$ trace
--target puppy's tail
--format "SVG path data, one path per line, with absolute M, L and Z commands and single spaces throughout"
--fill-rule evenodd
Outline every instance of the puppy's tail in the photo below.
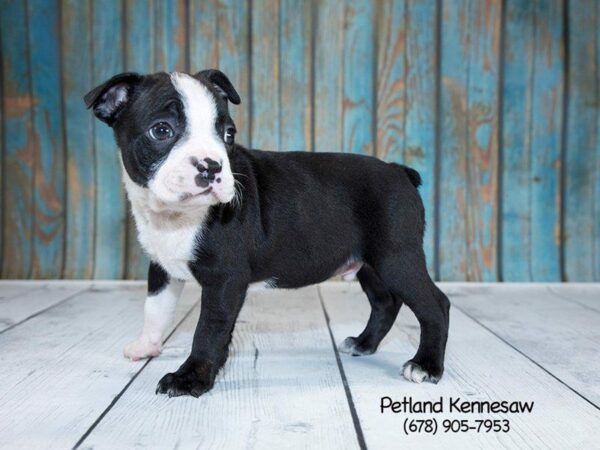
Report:
M 417 188 L 422 185 L 422 179 L 418 171 L 407 166 L 393 163 L 393 165 L 400 169 L 401 169 L 405 172 L 409 179 L 412 185 L 416 188 Z
M 404 169 L 410 180 L 413 185 L 417 188 L 422 185 L 422 179 L 418 171 L 416 170 L 406 166 L 402 166 Z

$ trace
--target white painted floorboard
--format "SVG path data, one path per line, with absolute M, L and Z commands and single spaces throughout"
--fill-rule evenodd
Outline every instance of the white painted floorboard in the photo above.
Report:
M 38 283 L 31 283 L 27 281 L 14 281 L 0 281 L 0 301 L 4 301 L 12 298 L 18 296 L 22 295 L 32 290 L 40 288 L 44 284 Z
M 563 288 L 546 288 L 534 285 L 483 286 L 464 287 L 462 292 L 452 298 L 453 304 L 525 354 L 596 405 L 600 405 L 600 312 L 586 308 L 579 303 L 582 300 L 589 303 L 595 293 L 600 298 L 600 288 L 587 287 L 583 289 L 577 286 L 570 290 Z
M 91 282 L 84 285 L 80 284 L 58 284 L 54 283 L 36 284 L 25 282 L 0 282 L 0 333 L 12 327 L 22 321 L 78 293 L 83 291 L 91 285 Z
M 119 401 L 83 443 L 81 448 L 109 449 L 148 448 L 159 449 L 176 448 L 239 449 L 244 448 L 267 449 L 302 448 L 311 449 L 357 448 L 357 441 L 333 350 L 316 288 L 312 287 L 294 291 L 255 291 L 250 293 L 238 321 L 229 360 L 211 392 L 197 399 L 189 397 L 171 398 L 154 395 L 156 384 L 164 374 L 176 370 L 188 355 L 198 314 L 197 309 L 183 324 L 168 343 L 163 356 L 152 360 Z
M 120 283 L 102 283 L 11 329 L 0 335 L 0 449 L 22 448 L 30 450 L 41 448 L 71 448 L 108 406 L 140 368 L 139 364 L 130 362 L 122 356 L 123 345 L 136 337 L 141 328 L 143 305 L 146 289 L 144 284 Z M 186 289 L 178 313 L 179 320 L 199 298 L 199 289 Z
M 600 313 L 600 284 L 584 283 L 577 283 L 575 284 L 555 284 L 548 286 L 548 290 L 562 299 L 576 303 Z
M 399 376 L 401 365 L 415 354 L 420 329 L 412 313 L 404 306 L 399 319 L 375 355 L 361 357 L 339 356 L 352 401 L 348 401 L 319 294 L 320 290 L 336 343 L 361 332 L 369 316 L 369 303 L 357 284 L 329 283 L 297 291 L 261 290 L 250 293 L 237 325 L 229 360 L 212 391 L 199 399 L 158 397 L 153 393 L 159 378 L 181 365 L 189 351 L 199 309 L 190 310 L 201 294 L 198 287 L 187 286 L 178 310 L 178 320 L 189 314 L 167 342 L 164 354 L 148 362 L 130 362 L 122 357 L 122 347 L 137 335 L 141 328 L 145 287 L 143 283 L 115 282 L 0 282 L 0 317 L 13 328 L 0 327 L 0 449 L 70 448 L 84 436 L 81 448 L 109 449 L 134 448 L 286 448 L 335 449 L 358 448 L 359 442 L 352 418 L 352 402 L 367 448 L 598 448 L 600 433 L 598 342 L 600 328 L 597 295 L 600 285 L 529 285 L 441 284 L 453 303 L 445 376 L 438 385 L 414 385 Z M 381 396 L 400 401 L 406 396 L 416 400 L 443 400 L 447 410 L 449 399 L 535 402 L 532 414 L 380 414 Z M 510 433 L 443 433 L 442 420 L 449 417 L 455 419 L 510 419 Z M 436 418 L 440 429 L 436 435 L 403 433 L 404 419 Z
M 375 355 L 356 357 L 342 355 L 342 361 L 368 448 L 375 449 L 397 448 L 401 445 L 410 448 L 545 448 L 594 448 L 600 437 L 600 411 L 455 308 L 451 312 L 451 327 L 446 359 L 446 372 L 438 385 L 410 383 L 399 376 L 399 371 L 403 363 L 414 355 L 419 341 L 418 323 L 410 311 L 404 306 L 398 321 Z M 381 414 L 379 406 L 383 395 L 401 401 L 405 396 L 418 400 L 438 400 L 442 397 L 446 406 L 449 399 L 459 396 L 464 400 L 515 401 L 535 401 L 532 414 Z M 332 330 L 338 343 L 348 336 L 357 336 L 365 326 L 370 311 L 367 299 L 357 285 L 343 285 L 327 284 L 320 287 L 331 322 Z M 441 425 L 444 418 L 463 419 L 510 419 L 510 433 L 444 433 Z M 404 435 L 403 422 L 407 418 L 436 418 L 441 430 L 434 436 L 425 433 Z M 489 291 L 489 297 L 481 304 L 502 303 Z M 542 333 L 538 339 L 543 340 L 547 334 Z

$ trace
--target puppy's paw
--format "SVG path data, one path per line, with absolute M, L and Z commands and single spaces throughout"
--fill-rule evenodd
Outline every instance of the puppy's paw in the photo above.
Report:
M 408 380 L 416 383 L 429 382 L 437 384 L 441 378 L 443 370 L 428 370 L 411 360 L 406 362 L 403 367 L 402 371 L 402 375 Z
M 166 394 L 171 397 L 190 395 L 196 398 L 210 390 L 213 386 L 215 377 L 208 366 L 201 364 L 191 364 L 186 361 L 176 372 L 166 374 L 159 382 L 156 389 L 156 394 Z
M 124 356 L 128 358 L 133 361 L 137 361 L 141 359 L 158 356 L 161 353 L 162 347 L 160 343 L 153 343 L 148 339 L 147 339 L 142 336 L 134 341 L 125 346 L 124 351 Z
M 348 337 L 338 346 L 338 350 L 342 353 L 346 353 L 355 356 L 369 355 L 374 353 L 376 349 L 367 346 L 359 342 L 357 338 L 353 337 Z

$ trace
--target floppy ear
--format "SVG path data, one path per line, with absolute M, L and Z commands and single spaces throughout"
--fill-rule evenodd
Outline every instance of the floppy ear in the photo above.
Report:
M 122 73 L 115 76 L 93 89 L 84 96 L 84 101 L 88 109 L 92 108 L 96 117 L 111 126 L 113 125 L 120 112 L 130 98 L 133 88 L 142 78 L 138 73 Z
M 218 69 L 209 69 L 196 73 L 195 78 L 203 79 L 209 83 L 219 91 L 232 103 L 236 105 L 240 104 L 241 102 L 239 95 L 226 75 Z

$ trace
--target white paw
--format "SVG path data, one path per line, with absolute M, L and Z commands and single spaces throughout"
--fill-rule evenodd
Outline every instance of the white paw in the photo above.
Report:
M 124 351 L 124 356 L 128 358 L 133 361 L 137 361 L 144 358 L 153 357 L 160 355 L 162 348 L 161 343 L 152 343 L 148 338 L 141 337 L 136 340 L 132 342 L 125 346 Z
M 403 366 L 402 374 L 406 379 L 412 382 L 418 383 L 422 383 L 424 381 L 428 381 L 432 383 L 437 384 L 439 380 L 439 377 L 431 376 L 426 370 L 422 369 L 419 365 L 409 361 Z
M 375 352 L 375 350 L 362 348 L 357 342 L 357 338 L 353 337 L 347 337 L 338 347 L 339 352 L 344 353 L 351 354 L 349 355 L 356 356 L 369 355 Z
M 339 344 L 338 348 L 339 352 L 348 354 L 352 354 L 355 345 L 354 340 L 355 339 L 351 337 L 347 337 L 341 344 Z

